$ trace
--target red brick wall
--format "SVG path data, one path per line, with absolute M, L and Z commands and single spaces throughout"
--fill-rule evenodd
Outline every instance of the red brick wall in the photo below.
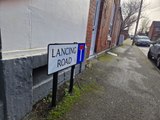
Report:
M 156 27 L 157 27 L 153 22 L 150 28 L 149 34 L 149 38 L 154 41 L 158 39 L 159 37 L 160 39 L 160 31 L 156 31 Z
M 99 20 L 97 34 L 95 50 L 96 53 L 98 53 L 105 50 L 109 48 L 109 44 L 108 39 L 109 29 L 112 10 L 112 7 L 114 3 L 114 1 L 118 4 L 118 9 L 119 7 L 119 2 L 121 0 L 103 0 L 102 1 L 100 9 Z M 87 57 L 89 56 L 91 41 L 92 37 L 92 33 L 93 21 L 95 13 L 96 5 L 96 0 L 91 0 L 90 2 L 90 6 L 88 22 L 87 35 L 86 41 L 87 47 Z M 118 21 L 114 23 L 115 25 L 113 26 L 115 26 L 113 34 L 113 42 L 111 43 L 115 44 L 117 40 L 119 33 L 120 29 L 120 25 L 121 21 Z M 118 11 L 117 9 L 115 19 L 119 18 Z M 119 1 L 118 2 L 117 2 L 115 1 Z
M 155 41 L 159 39 L 160 39 L 160 31 L 156 31 L 156 29 L 155 27 L 152 35 L 152 40 Z
M 90 0 L 90 6 L 88 18 L 87 32 L 86 40 L 87 50 L 87 58 L 89 55 L 90 49 L 92 36 L 93 22 L 95 16 L 96 4 L 96 0 Z
M 98 34 L 96 43 L 97 47 L 96 45 L 96 51 L 97 53 L 107 49 L 108 47 L 109 49 L 109 45 L 107 41 L 108 37 L 107 37 L 109 32 L 110 18 L 112 10 L 112 7 L 114 0 L 103 0 L 101 6 L 101 11 L 99 25 Z
M 154 22 L 153 22 L 150 28 L 149 34 L 149 38 L 153 41 L 158 40 L 160 37 L 160 31 L 156 31 L 156 27 L 159 27 L 155 25 Z
M 152 36 L 154 29 L 154 25 L 152 24 L 150 28 L 149 34 L 149 38 L 152 40 Z
M 116 8 L 114 22 L 112 36 L 112 46 L 115 46 L 117 42 L 118 38 L 119 40 L 119 35 L 121 27 L 122 20 L 121 16 L 120 5 L 120 0 L 116 0 L 115 2 L 116 6 Z

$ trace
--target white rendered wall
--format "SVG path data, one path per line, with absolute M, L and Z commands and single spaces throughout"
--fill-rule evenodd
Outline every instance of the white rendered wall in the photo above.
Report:
M 9 0 L 6 2 L 0 1 L 0 26 L 2 37 L 2 51 L 6 51 L 23 50 L 38 48 L 45 48 L 50 43 L 64 43 L 81 42 L 85 42 L 86 34 L 87 23 L 89 7 L 90 0 Z

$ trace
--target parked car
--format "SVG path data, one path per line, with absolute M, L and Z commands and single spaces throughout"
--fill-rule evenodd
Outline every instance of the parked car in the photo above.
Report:
M 154 45 L 150 47 L 148 54 L 148 58 L 150 59 L 154 59 L 156 61 L 156 65 L 159 69 L 160 67 L 160 40 L 158 41 L 150 43 Z
M 134 36 L 135 35 L 130 35 L 130 39 L 133 40 Z
M 140 46 L 145 46 L 149 47 L 150 45 L 150 40 L 148 36 L 135 36 L 135 45 Z

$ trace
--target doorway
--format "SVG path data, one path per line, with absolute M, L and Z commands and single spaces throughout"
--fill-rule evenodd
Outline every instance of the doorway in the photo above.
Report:
M 100 10 L 101 0 L 96 0 L 96 9 L 94 18 L 93 22 L 92 35 L 91 43 L 90 52 L 90 56 L 93 56 L 95 53 L 95 47 L 97 34 L 97 30 L 98 26 L 99 16 Z

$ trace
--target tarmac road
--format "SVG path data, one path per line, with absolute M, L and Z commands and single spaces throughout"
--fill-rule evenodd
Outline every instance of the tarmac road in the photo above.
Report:
M 160 120 L 160 72 L 156 68 L 136 46 L 125 45 L 112 51 L 118 55 L 118 57 L 106 54 L 96 60 L 94 60 L 92 68 L 87 70 L 82 74 L 82 78 L 87 81 L 89 77 L 94 82 L 95 78 L 100 89 L 93 91 L 95 92 L 88 93 L 82 97 L 80 101 L 73 106 L 72 110 L 65 115 L 61 120 Z

